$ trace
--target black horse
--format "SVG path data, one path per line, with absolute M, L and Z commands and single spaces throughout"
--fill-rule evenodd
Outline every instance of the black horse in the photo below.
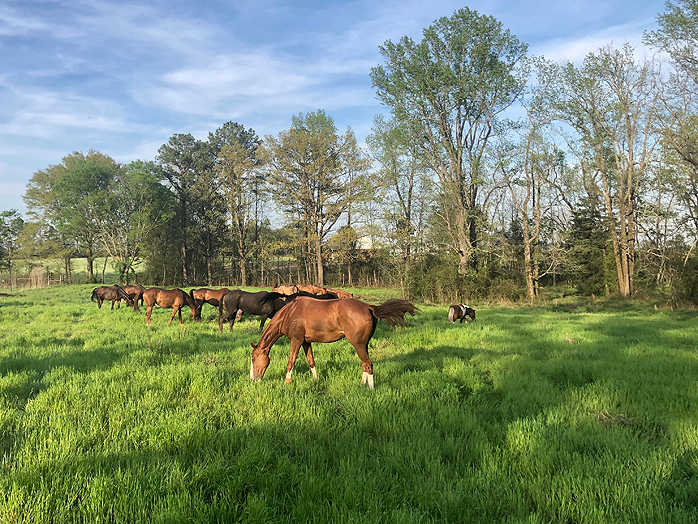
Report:
M 260 331 L 261 332 L 267 319 L 272 317 L 287 303 L 279 297 L 284 296 L 278 293 L 270 293 L 266 291 L 252 292 L 243 291 L 239 289 L 235 289 L 227 292 L 219 302 L 218 308 L 219 314 L 219 332 L 222 332 L 224 322 L 229 320 L 231 332 L 239 309 L 243 311 L 241 312 L 261 316 Z M 270 298 L 269 299 L 269 295 L 274 295 Z
M 237 289 L 227 292 L 219 302 L 219 332 L 222 332 L 224 322 L 229 321 L 231 332 L 235 321 L 240 320 L 243 313 L 261 316 L 260 328 L 261 332 L 267 319 L 273 318 L 276 313 L 298 296 L 307 296 L 318 299 L 336 299 L 337 295 L 333 293 L 326 293 L 322 295 L 315 295 L 301 291 L 289 296 L 276 292 L 259 291 L 254 293 Z

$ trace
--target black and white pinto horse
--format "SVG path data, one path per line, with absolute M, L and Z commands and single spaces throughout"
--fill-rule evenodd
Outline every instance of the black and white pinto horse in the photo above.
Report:
M 467 323 L 466 317 L 470 317 L 471 321 L 475 321 L 476 319 L 475 309 L 472 308 L 464 304 L 458 304 L 456 305 L 451 305 L 449 309 L 449 313 L 448 318 L 449 322 L 454 323 L 455 321 L 460 319 L 460 323 L 463 323 L 464 319 Z

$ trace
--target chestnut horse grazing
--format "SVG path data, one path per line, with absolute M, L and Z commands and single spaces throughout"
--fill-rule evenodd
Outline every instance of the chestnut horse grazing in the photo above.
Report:
M 318 287 L 311 284 L 306 285 L 300 284 L 296 286 L 298 290 L 304 292 L 309 293 L 314 295 L 317 294 L 323 294 L 328 291 L 324 288 Z
M 327 287 L 326 292 L 336 294 L 340 299 L 347 298 L 353 298 L 353 294 L 350 293 L 340 289 L 334 289 L 328 288 Z
M 134 302 L 140 301 L 141 305 L 143 305 L 142 293 L 147 289 L 141 285 L 127 285 L 122 287 L 124 290 Z
M 353 298 L 344 299 L 322 300 L 301 296 L 291 302 L 278 312 L 264 331 L 257 346 L 250 342 L 253 348 L 251 360 L 250 380 L 261 379 L 270 361 L 269 354 L 272 345 L 285 334 L 290 340 L 290 351 L 287 368 L 286 381 L 291 383 L 291 374 L 301 345 L 314 378 L 318 378 L 311 346 L 312 342 L 333 342 L 346 337 L 354 347 L 360 359 L 363 372 L 361 384 L 367 383 L 370 389 L 374 388 L 373 365 L 368 353 L 368 344 L 374 333 L 379 319 L 383 319 L 390 325 L 400 324 L 404 326 L 405 313 L 415 314 L 418 309 L 411 303 L 405 300 L 391 299 L 378 306 L 370 305 Z
M 276 292 L 285 295 L 291 295 L 297 293 L 299 290 L 297 286 L 293 285 L 283 285 L 272 289 L 272 292 Z
M 457 305 L 451 305 L 449 309 L 448 321 L 453 323 L 460 318 L 460 323 L 466 320 L 466 316 L 470 317 L 472 321 L 476 321 L 476 314 L 474 309 L 464 304 L 459 304 Z
M 176 313 L 179 315 L 179 322 L 183 325 L 181 310 L 187 304 L 192 310 L 191 317 L 195 316 L 196 305 L 193 297 L 181 289 L 177 288 L 169 290 L 154 287 L 146 290 L 143 294 L 143 299 L 146 306 L 146 324 L 150 324 L 152 310 L 155 305 L 165 308 L 172 308 L 173 311 L 169 323 L 170 325 Z
M 192 291 L 192 295 L 194 299 L 196 307 L 195 308 L 195 320 L 200 320 L 203 304 L 207 303 L 213 306 L 217 309 L 223 297 L 229 290 L 228 288 L 223 288 L 215 290 L 207 288 L 200 288 Z
M 132 300 L 123 288 L 117 285 L 111 286 L 101 286 L 94 289 L 91 296 L 91 301 L 95 301 L 98 303 L 98 307 L 101 308 L 103 301 L 111 301 L 112 303 L 111 309 L 114 310 L 114 302 L 117 302 L 120 307 L 120 300 L 125 300 L 128 305 L 134 309 L 134 311 L 139 311 L 137 303 Z

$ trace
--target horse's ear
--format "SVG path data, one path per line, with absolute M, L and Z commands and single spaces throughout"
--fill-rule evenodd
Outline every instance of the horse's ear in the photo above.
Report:
M 254 343 L 250 341 L 250 346 L 251 344 L 252 348 L 256 350 L 257 348 Z

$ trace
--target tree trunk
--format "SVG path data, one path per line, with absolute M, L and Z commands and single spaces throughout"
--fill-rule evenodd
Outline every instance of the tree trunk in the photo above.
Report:
M 324 287 L 324 271 L 322 257 L 322 241 L 318 234 L 315 243 L 317 272 L 316 285 L 320 287 Z

